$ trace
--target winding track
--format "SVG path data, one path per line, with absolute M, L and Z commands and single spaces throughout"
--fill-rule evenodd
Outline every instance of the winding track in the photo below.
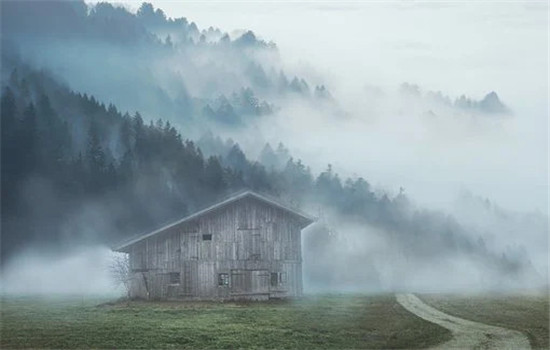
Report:
M 428 321 L 439 325 L 450 330 L 453 335 L 453 339 L 449 341 L 432 348 L 433 349 L 507 349 L 513 350 L 531 349 L 528 338 L 519 331 L 512 330 L 467 320 L 446 314 L 428 305 L 412 294 L 397 294 L 396 299 L 406 310 Z

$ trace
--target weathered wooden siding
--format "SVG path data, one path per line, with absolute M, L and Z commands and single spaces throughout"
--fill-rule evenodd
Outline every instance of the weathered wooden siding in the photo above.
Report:
M 238 299 L 243 298 L 262 299 L 270 297 L 300 296 L 302 292 L 301 225 L 292 214 L 253 198 L 245 198 L 197 218 L 191 222 L 186 222 L 155 235 L 133 245 L 130 250 L 130 266 L 133 272 L 133 279 L 131 295 L 135 297 L 162 299 L 183 299 L 187 298 L 210 299 Z M 218 285 L 218 276 L 221 272 L 229 275 L 229 285 Z M 271 273 L 281 274 L 282 283 L 275 286 L 271 285 Z M 177 283 L 170 281 L 170 273 L 180 273 Z M 203 240 L 203 235 L 211 235 L 211 240 Z

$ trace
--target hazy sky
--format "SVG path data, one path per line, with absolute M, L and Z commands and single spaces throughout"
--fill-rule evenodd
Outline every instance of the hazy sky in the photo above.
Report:
M 376 184 L 393 189 L 403 185 L 411 196 L 426 204 L 443 205 L 461 189 L 467 189 L 514 209 L 547 211 L 548 195 L 548 7 L 545 1 L 457 2 L 291 2 L 243 1 L 239 2 L 151 1 L 171 17 L 186 17 L 202 28 L 214 26 L 230 33 L 235 30 L 251 29 L 262 39 L 275 41 L 288 72 L 296 72 L 315 83 L 324 82 L 341 103 L 356 117 L 356 121 L 336 126 L 321 119 L 310 118 L 311 111 L 285 110 L 291 130 L 281 129 L 277 136 L 289 145 L 292 152 L 318 171 L 330 162 L 346 175 L 359 174 Z M 425 90 L 440 90 L 454 98 L 464 94 L 478 100 L 493 89 L 516 114 L 511 120 L 464 124 L 457 121 L 429 127 L 413 119 L 405 120 L 383 114 L 383 122 L 363 114 L 365 86 L 375 86 L 391 93 L 403 82 L 415 83 Z M 136 10 L 141 1 L 125 3 Z

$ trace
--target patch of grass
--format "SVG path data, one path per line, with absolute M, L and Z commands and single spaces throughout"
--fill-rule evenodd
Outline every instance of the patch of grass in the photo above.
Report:
M 422 300 L 446 313 L 470 320 L 521 331 L 528 337 L 531 345 L 535 349 L 549 349 L 549 297 L 547 292 L 543 293 L 520 294 L 514 295 L 501 294 L 461 295 L 430 294 L 418 295 Z
M 390 295 L 370 296 L 348 295 L 309 297 L 300 300 L 250 303 L 176 302 L 129 302 L 107 303 L 96 300 L 7 298 L 2 299 L 0 348 L 221 348 L 270 348 L 299 349 L 344 348 L 378 349 L 387 348 L 422 348 L 446 341 L 452 337 L 447 330 L 416 317 L 405 310 Z

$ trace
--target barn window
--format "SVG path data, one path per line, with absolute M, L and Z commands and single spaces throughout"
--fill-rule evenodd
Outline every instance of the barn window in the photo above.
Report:
M 202 240 L 205 241 L 211 241 L 212 239 L 212 234 L 203 234 L 202 236 Z
M 279 282 L 279 275 L 276 271 L 275 273 L 271 273 L 271 286 L 274 287 L 278 286 Z
M 169 273 L 169 283 L 172 284 L 179 284 L 180 282 L 180 273 L 178 272 L 173 272 Z
M 222 273 L 218 274 L 218 285 L 221 286 L 225 286 L 229 285 L 229 274 L 227 273 Z
M 284 285 L 286 282 L 286 273 L 284 272 L 274 272 L 270 274 L 270 279 L 271 285 L 272 287 L 276 287 L 280 285 Z

